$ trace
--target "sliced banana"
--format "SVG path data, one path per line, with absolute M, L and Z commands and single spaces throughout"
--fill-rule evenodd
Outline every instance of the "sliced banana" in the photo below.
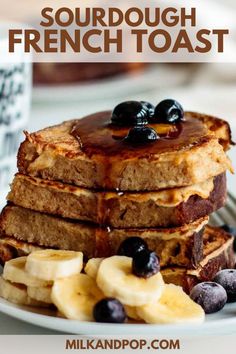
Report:
M 27 292 L 29 297 L 35 300 L 43 302 L 48 304 L 52 304 L 51 294 L 52 288 L 52 286 L 42 287 L 33 287 L 29 286 L 31 287 L 27 287 Z
M 114 297 L 121 301 L 122 304 L 132 306 L 141 306 L 156 301 L 161 297 L 164 286 L 164 282 L 161 273 L 159 273 L 147 279 L 140 278 L 132 274 L 132 259 L 124 256 L 113 256 L 102 261 L 99 268 L 97 276 L 97 283 L 99 287 L 107 297 Z
M 85 274 L 78 274 L 67 278 L 56 280 L 52 288 L 51 298 L 54 304 L 62 315 L 69 319 L 84 321 L 93 321 L 93 309 L 97 301 L 101 299 L 97 294 L 103 296 L 97 287 L 95 280 L 91 278 Z
M 91 278 L 96 279 L 99 267 L 101 263 L 104 259 L 105 258 L 91 258 L 87 263 L 84 270 L 86 274 L 90 276 Z
M 30 298 L 27 293 L 27 289 L 25 285 L 12 283 L 0 277 L 0 296 L 5 299 L 13 303 L 20 305 L 34 306 L 41 307 L 45 307 L 48 305 L 46 304 Z
M 151 324 L 190 323 L 201 323 L 204 321 L 205 315 L 203 310 L 201 306 L 192 301 L 190 297 L 183 291 L 181 287 L 171 284 L 166 284 L 163 293 L 159 301 L 137 308 L 137 312 L 140 317 L 146 322 Z
M 5 263 L 5 265 L 3 271 L 3 277 L 4 279 L 14 283 L 18 283 L 23 284 L 27 286 L 38 287 L 43 287 L 47 286 L 51 283 L 50 282 L 41 280 L 34 277 L 25 271 L 25 266 L 27 257 L 18 257 L 20 258 L 13 259 Z
M 138 321 L 142 320 L 138 314 L 137 311 L 137 307 L 136 307 L 125 305 L 124 307 L 127 315 L 130 319 Z
M 27 258 L 25 268 L 28 273 L 33 276 L 48 281 L 53 281 L 61 278 L 68 277 L 80 273 L 83 267 L 83 254 L 80 252 L 71 251 L 55 250 L 42 250 L 31 253 Z

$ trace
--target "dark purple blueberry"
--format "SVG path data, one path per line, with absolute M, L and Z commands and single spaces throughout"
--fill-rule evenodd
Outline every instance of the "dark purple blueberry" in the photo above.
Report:
M 175 124 L 183 120 L 184 120 L 184 112 L 183 108 L 180 103 L 174 100 L 170 99 L 167 99 L 162 101 L 157 105 L 155 109 L 153 121 L 157 123 Z
M 141 251 L 136 253 L 133 258 L 132 265 L 132 270 L 133 274 L 139 277 L 148 278 L 154 275 L 160 271 L 160 264 L 159 259 L 156 253 L 148 250 L 143 250 Z
M 125 256 L 133 258 L 135 254 L 141 251 L 148 249 L 147 243 L 141 238 L 139 237 L 130 237 L 126 239 L 121 243 L 117 253 L 118 255 Z
M 193 287 L 193 288 L 190 293 L 190 295 L 191 299 L 200 305 L 207 314 L 217 312 L 223 308 L 227 301 L 227 294 L 225 290 L 221 285 L 214 282 L 202 282 Z
M 226 291 L 228 299 L 228 302 L 235 302 L 236 300 L 236 269 L 224 269 L 226 270 L 222 270 L 217 273 L 214 279 L 214 281 L 222 286 Z
M 221 228 L 225 231 L 229 233 L 233 236 L 234 236 L 234 244 L 233 242 L 234 251 L 236 251 L 236 227 L 235 227 L 225 224 L 226 225 L 222 225 Z
M 144 106 L 141 102 L 135 101 L 128 101 L 121 103 L 115 107 L 112 113 L 112 119 L 111 117 L 112 122 L 114 125 L 123 126 L 127 126 L 144 125 L 148 124 L 148 108 Z
M 153 142 L 159 139 L 159 137 L 157 133 L 153 128 L 147 127 L 142 127 L 136 126 L 130 130 L 126 138 L 125 137 L 125 141 L 129 142 L 133 144 L 144 144 Z
M 101 300 L 95 305 L 93 312 L 93 315 L 96 322 L 111 323 L 121 323 L 125 322 L 127 316 L 124 308 L 120 301 L 114 298 L 105 298 Z
M 155 108 L 153 104 L 150 103 L 145 101 L 141 101 L 142 105 L 148 110 L 148 121 L 151 122 L 154 115 Z

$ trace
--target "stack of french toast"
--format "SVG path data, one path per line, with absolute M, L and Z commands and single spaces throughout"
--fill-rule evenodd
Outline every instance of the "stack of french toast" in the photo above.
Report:
M 231 144 L 231 136 L 229 124 L 222 119 L 191 112 L 184 112 L 180 104 L 173 100 L 165 100 L 155 107 L 149 103 L 133 101 L 125 102 L 117 106 L 113 111 L 100 112 L 81 119 L 73 120 L 30 134 L 26 132 L 26 138 L 20 147 L 18 155 L 18 171 L 12 183 L 7 205 L 2 211 L 0 219 L 0 255 L 2 263 L 12 258 L 27 254 L 37 249 L 46 248 L 81 251 L 88 259 L 92 257 L 107 257 L 117 253 L 122 242 L 127 238 L 136 236 L 143 238 L 151 249 L 157 252 L 160 259 L 161 269 L 165 281 L 180 285 L 188 292 L 198 281 L 211 280 L 220 269 L 234 267 L 235 262 L 231 236 L 220 228 L 214 228 L 208 225 L 209 215 L 225 205 L 227 193 L 226 182 L 226 170 L 234 171 L 226 154 Z

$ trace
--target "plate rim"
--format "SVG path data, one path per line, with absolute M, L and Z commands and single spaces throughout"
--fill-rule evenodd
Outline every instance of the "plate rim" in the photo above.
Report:
M 0 299 L 0 312 L 9 316 L 30 324 L 60 332 L 70 334 L 93 335 L 117 335 L 121 336 L 138 335 L 170 335 L 174 336 L 179 335 L 184 336 L 203 337 L 212 335 L 236 334 L 236 312 L 235 317 L 208 321 L 201 324 L 192 324 L 188 323 L 184 324 L 175 324 L 171 325 L 167 324 L 158 325 L 152 324 L 141 324 L 135 323 L 117 324 L 89 322 L 81 322 L 74 320 L 70 320 L 52 316 L 49 316 L 32 312 L 27 309 L 19 308 L 18 305 L 12 304 L 4 299 Z

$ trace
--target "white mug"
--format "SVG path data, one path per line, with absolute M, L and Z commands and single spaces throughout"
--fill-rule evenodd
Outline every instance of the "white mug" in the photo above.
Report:
M 27 126 L 29 118 L 31 97 L 32 79 L 32 65 L 29 61 L 27 55 L 27 61 L 23 49 L 17 51 L 15 59 L 13 60 L 9 60 L 8 55 L 4 50 L 1 51 L 6 45 L 8 32 L 7 31 L 9 27 L 7 23 L 0 24 L 0 106 L 0 210 L 5 203 L 6 195 L 9 188 L 9 185 L 16 171 L 16 157 L 19 146 L 24 137 L 23 135 L 23 131 Z

